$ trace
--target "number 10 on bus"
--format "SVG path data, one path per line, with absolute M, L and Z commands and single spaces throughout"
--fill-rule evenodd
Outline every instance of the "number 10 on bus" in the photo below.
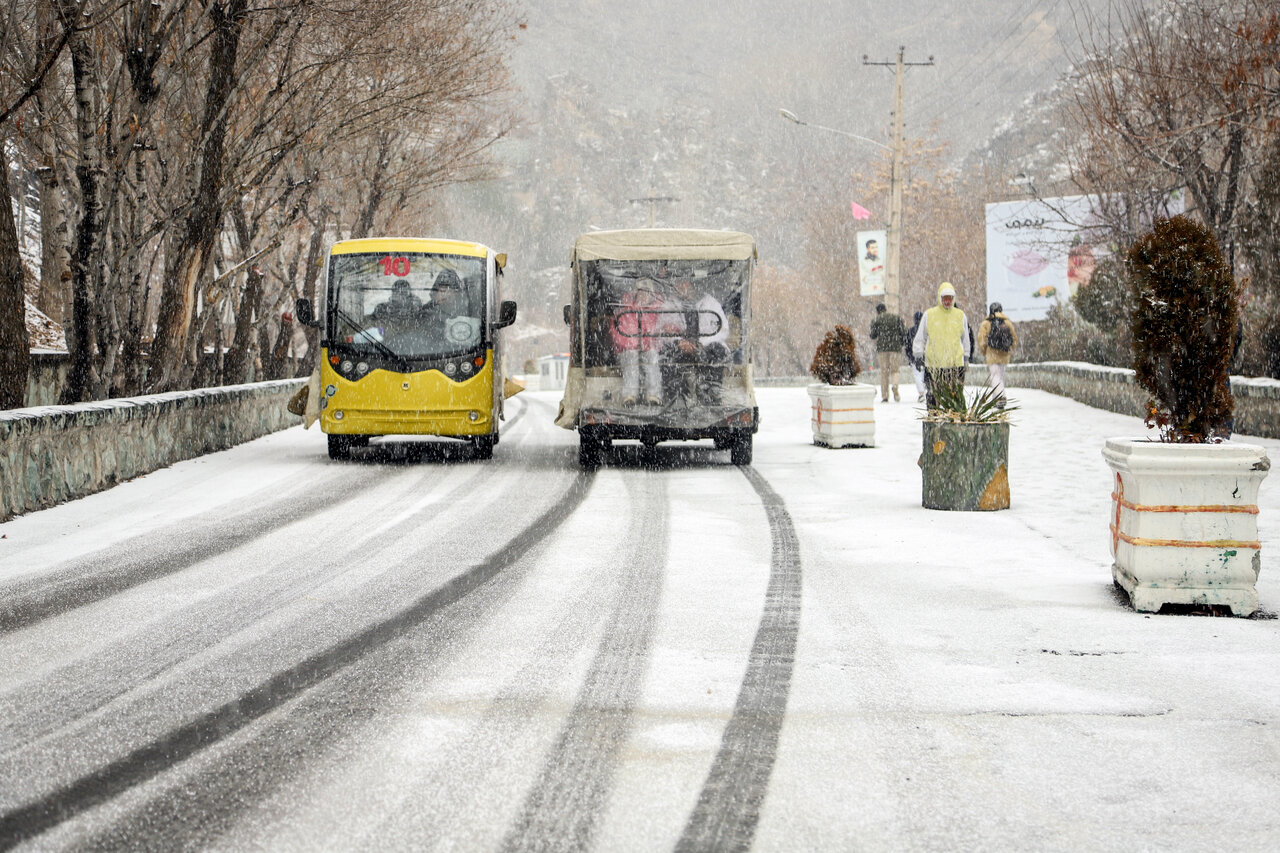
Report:
M 395 257 L 394 258 L 388 255 L 378 261 L 383 268 L 383 274 L 387 276 L 407 276 L 410 271 L 410 262 L 408 258 L 403 256 Z

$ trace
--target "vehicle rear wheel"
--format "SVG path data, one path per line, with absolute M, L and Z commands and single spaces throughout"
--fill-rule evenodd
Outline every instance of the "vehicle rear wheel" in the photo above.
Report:
M 726 450 L 732 448 L 735 442 L 733 436 L 726 436 L 724 437 L 717 437 L 713 439 L 715 450 Z
M 488 459 L 492 458 L 494 446 L 496 442 L 495 436 L 491 435 L 481 435 L 472 438 L 473 452 L 474 458 L 481 459 Z
M 602 450 L 600 442 L 593 437 L 579 434 L 579 463 L 582 468 L 590 470 L 597 468 L 601 464 Z
M 337 460 L 344 460 L 350 458 L 350 453 L 353 442 L 351 436 L 330 434 L 327 435 L 328 445 L 328 454 L 330 459 Z
M 753 448 L 753 442 L 751 433 L 744 433 L 736 437 L 730 449 L 730 456 L 732 464 L 739 466 L 748 466 L 752 464 Z

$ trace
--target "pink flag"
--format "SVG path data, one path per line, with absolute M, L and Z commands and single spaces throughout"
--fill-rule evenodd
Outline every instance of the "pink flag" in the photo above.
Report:
M 855 220 L 860 220 L 869 219 L 871 216 L 871 212 L 857 204 L 856 202 L 851 202 L 852 215 Z

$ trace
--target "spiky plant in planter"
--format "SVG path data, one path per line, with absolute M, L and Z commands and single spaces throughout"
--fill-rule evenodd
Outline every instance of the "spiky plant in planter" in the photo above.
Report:
M 1131 318 L 1135 379 L 1151 395 L 1147 424 L 1159 428 L 1161 442 L 1124 438 L 1109 438 L 1102 454 L 1114 472 L 1111 525 L 1114 581 L 1127 592 L 1136 610 L 1156 611 L 1166 604 L 1222 606 L 1239 615 L 1250 615 L 1257 607 L 1256 579 L 1261 566 L 1257 522 L 1257 492 L 1270 466 L 1263 447 L 1221 440 L 1229 434 L 1232 409 L 1228 374 L 1238 317 L 1238 288 L 1211 232 L 1189 218 L 1182 216 L 1160 221 L 1126 253 L 1126 270 L 1132 285 Z
M 853 333 L 847 326 L 839 325 L 827 333 L 817 349 L 809 370 L 820 381 L 807 387 L 811 402 L 813 442 L 817 445 L 832 448 L 874 446 L 874 386 L 856 383 L 856 378 L 861 369 Z
M 1136 381 L 1151 395 L 1147 424 L 1159 427 L 1162 440 L 1183 443 L 1204 443 L 1224 433 L 1232 415 L 1229 370 L 1238 319 L 1238 287 L 1212 233 L 1184 215 L 1156 222 L 1154 230 L 1137 241 L 1127 253 L 1126 266 L 1132 289 L 1131 317 L 1133 360 Z
M 969 399 L 962 382 L 936 384 L 933 390 L 935 404 L 922 417 L 922 451 L 919 463 L 922 470 L 922 505 L 929 509 L 984 511 L 1007 509 L 1010 505 L 1008 471 L 1009 415 L 1017 406 L 1002 405 L 1003 395 L 988 385 Z
M 838 325 L 832 330 L 828 332 L 818 347 L 810 367 L 810 372 L 824 384 L 838 386 L 853 385 L 862 368 L 857 355 L 855 338 L 848 326 Z

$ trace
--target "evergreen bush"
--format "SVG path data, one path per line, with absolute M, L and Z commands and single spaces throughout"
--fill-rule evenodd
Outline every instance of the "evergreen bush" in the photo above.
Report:
M 1131 284 L 1131 322 L 1133 365 L 1137 381 L 1150 395 L 1147 423 L 1159 427 L 1162 441 L 1203 443 L 1224 432 L 1232 417 L 1229 371 L 1238 318 L 1238 287 L 1211 231 L 1182 215 L 1157 221 L 1152 231 L 1139 239 L 1126 254 L 1126 272 Z
M 810 367 L 810 372 L 823 383 L 831 385 L 852 385 L 861 369 L 857 354 L 855 337 L 848 326 L 838 325 L 833 330 L 828 332 L 818 347 Z
M 1111 256 L 1099 262 L 1088 283 L 1081 287 L 1072 297 L 1072 302 L 1081 317 L 1104 331 L 1113 332 L 1124 317 L 1129 291 L 1121 262 Z

